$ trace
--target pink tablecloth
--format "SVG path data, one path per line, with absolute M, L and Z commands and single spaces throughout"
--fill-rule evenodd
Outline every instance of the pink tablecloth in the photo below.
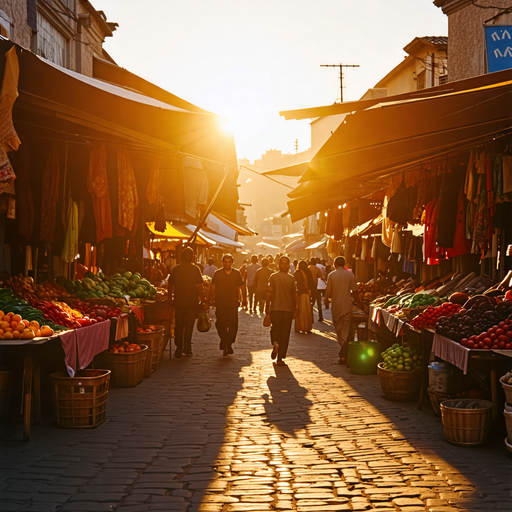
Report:
M 73 378 L 77 369 L 84 369 L 90 364 L 94 356 L 108 348 L 110 329 L 110 321 L 98 323 L 90 326 L 64 332 L 60 334 L 61 343 L 65 354 L 65 361 L 68 373 Z
M 467 374 L 469 355 L 470 350 L 456 342 L 436 333 L 434 336 L 432 351 L 436 356 L 456 366 L 462 370 L 464 374 Z

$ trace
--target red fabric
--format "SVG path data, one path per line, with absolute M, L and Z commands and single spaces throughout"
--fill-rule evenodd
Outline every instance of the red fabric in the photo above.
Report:
M 138 319 L 142 326 L 144 323 L 144 310 L 142 305 L 140 308 L 136 306 L 129 306 L 130 309 L 135 315 Z
M 435 265 L 439 264 L 436 241 L 437 237 L 437 214 L 435 211 L 437 206 L 438 208 L 439 200 L 432 200 L 425 206 L 425 225 L 424 236 L 425 260 L 428 265 Z
M 92 361 L 94 356 L 103 351 L 108 349 L 111 322 L 105 321 L 89 326 L 80 328 L 75 330 L 76 335 L 76 339 L 78 359 L 78 369 L 85 369 Z
M 77 349 L 75 331 L 71 329 L 70 331 L 66 331 L 58 335 L 60 336 L 61 344 L 65 354 L 65 362 L 69 376 L 73 378 L 76 372 L 77 354 Z
M 94 213 L 96 224 L 97 241 L 98 243 L 104 239 L 112 237 L 113 230 L 110 199 L 106 167 L 106 148 L 104 144 L 95 148 L 91 152 L 89 163 L 89 170 L 87 178 L 87 187 L 92 196 Z

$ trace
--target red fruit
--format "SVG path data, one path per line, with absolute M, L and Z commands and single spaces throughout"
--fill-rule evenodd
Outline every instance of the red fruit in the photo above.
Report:
M 505 346 L 506 351 L 507 350 L 510 350 L 512 348 L 512 344 L 511 343 L 507 343 Z
M 495 344 L 490 347 L 494 350 L 499 348 L 499 345 L 497 344 Z
M 468 342 L 468 339 L 467 338 L 463 338 L 460 343 L 462 344 L 460 345 L 467 346 Z
M 469 341 L 468 339 L 467 346 L 469 349 L 473 349 L 475 346 L 475 345 L 474 341 L 470 339 Z
M 490 350 L 491 349 L 490 346 L 484 346 L 484 350 Z
M 499 336 L 504 334 L 504 330 L 502 328 L 498 328 L 496 331 L 496 334 L 499 338 Z
M 512 330 L 508 330 L 506 333 L 506 335 L 512 342 Z
M 498 324 L 499 328 L 503 328 L 505 324 L 505 322 L 503 321 Z
M 504 349 L 506 344 L 504 341 L 500 341 L 498 345 L 500 349 Z
M 499 342 L 506 342 L 504 343 L 508 342 L 508 336 L 507 336 L 504 334 L 503 334 L 499 336 L 498 339 Z
M 483 349 L 485 345 L 483 341 L 479 341 L 478 344 L 478 348 Z
M 493 341 L 497 339 L 497 335 L 496 333 L 493 333 L 488 337 Z

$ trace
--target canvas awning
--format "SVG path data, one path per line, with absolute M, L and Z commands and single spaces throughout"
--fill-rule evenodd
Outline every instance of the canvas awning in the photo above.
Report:
M 222 245 L 226 247 L 231 247 L 240 248 L 245 247 L 243 243 L 232 240 L 221 235 L 200 229 L 198 233 L 201 237 L 205 238 L 213 242 L 213 245 Z M 187 225 L 187 228 L 193 233 L 197 227 L 192 225 Z
M 315 243 L 310 245 L 305 248 L 307 250 L 317 249 L 326 248 L 328 240 L 329 239 L 325 238 Z
M 360 112 L 347 116 L 345 120 L 315 156 L 300 179 L 298 187 L 288 194 L 291 199 L 288 204 L 292 222 L 355 198 L 371 194 L 383 186 L 385 177 L 402 170 L 407 166 L 469 145 L 508 130 L 512 129 L 512 69 L 505 74 L 499 74 L 506 81 L 486 86 L 432 97 L 381 104 Z
M 166 228 L 164 232 L 161 232 L 155 229 L 155 222 L 148 222 L 146 224 L 151 233 L 157 236 L 165 239 L 176 240 L 184 241 L 189 239 L 193 232 L 183 225 L 174 225 L 170 222 L 166 222 Z M 215 241 L 199 233 L 197 238 L 196 243 L 200 245 L 215 245 Z
M 304 237 L 299 238 L 301 239 L 295 240 L 285 247 L 285 252 L 288 253 L 296 252 L 300 251 L 305 250 L 306 246 L 306 242 Z

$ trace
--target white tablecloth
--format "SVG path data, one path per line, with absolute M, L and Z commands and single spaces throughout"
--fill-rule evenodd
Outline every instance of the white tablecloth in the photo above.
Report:
M 462 370 L 464 374 L 467 374 L 469 355 L 470 349 L 461 345 L 462 344 L 456 342 L 436 333 L 434 336 L 432 351 L 436 356 L 456 366 Z

